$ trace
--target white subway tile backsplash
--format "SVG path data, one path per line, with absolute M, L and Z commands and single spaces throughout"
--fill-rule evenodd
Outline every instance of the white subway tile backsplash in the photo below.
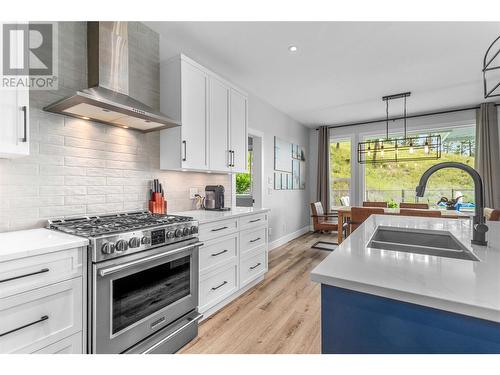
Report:
M 104 168 L 105 166 L 105 160 L 98 159 L 94 159 L 75 157 L 65 157 L 64 160 L 64 164 L 68 166 L 75 166 L 90 167 L 97 168 L 99 167 Z

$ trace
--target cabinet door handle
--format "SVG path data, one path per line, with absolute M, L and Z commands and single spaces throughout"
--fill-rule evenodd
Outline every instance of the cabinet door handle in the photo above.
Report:
M 21 139 L 22 142 L 27 142 L 28 137 L 27 136 L 27 106 L 22 106 L 21 108 L 23 112 L 23 127 L 24 135 Z
M 259 236 L 258 238 L 248 241 L 252 243 L 260 240 L 262 238 L 260 237 Z
M 45 315 L 41 317 L 40 318 L 40 319 L 16 328 L 6 332 L 0 333 L 0 337 L 2 337 L 15 332 L 31 326 L 49 319 L 50 318 L 46 315 Z
M 215 287 L 212 287 L 211 290 L 214 291 L 220 288 L 228 283 L 229 282 L 225 281 L 219 285 Z
M 252 223 L 260 221 L 261 219 L 260 218 L 258 219 L 250 220 L 249 223 Z
M 0 283 L 2 283 L 18 279 L 31 276 L 38 274 L 49 272 L 49 268 L 44 268 L 38 271 L 20 275 L 11 277 L 10 278 L 2 279 L 1 278 Z
M 262 264 L 260 262 L 258 263 L 254 266 L 249 267 L 250 269 L 251 270 L 252 270 L 256 268 Z
M 216 232 L 221 230 L 228 229 L 228 227 L 226 226 L 223 227 L 210 230 L 213 232 Z
M 232 165 L 230 166 L 235 167 L 235 152 L 236 151 L 232 150 Z
M 212 257 L 218 256 L 223 254 L 227 252 L 228 252 L 227 248 L 226 250 L 220 251 L 221 252 L 211 254 Z
M 187 142 L 188 141 L 184 140 L 181 142 L 183 143 L 184 151 L 184 155 L 182 159 L 182 161 L 186 161 L 187 159 Z

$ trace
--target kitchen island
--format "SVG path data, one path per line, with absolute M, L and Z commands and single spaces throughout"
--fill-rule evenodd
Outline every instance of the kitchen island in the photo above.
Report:
M 488 247 L 470 246 L 472 230 L 470 220 L 373 215 L 347 238 L 340 246 L 312 271 L 310 279 L 321 284 L 321 305 L 322 353 L 500 353 L 500 222 L 489 222 Z M 401 230 L 436 230 L 449 232 L 479 260 L 468 260 L 381 249 L 367 246 L 378 227 L 395 227 Z

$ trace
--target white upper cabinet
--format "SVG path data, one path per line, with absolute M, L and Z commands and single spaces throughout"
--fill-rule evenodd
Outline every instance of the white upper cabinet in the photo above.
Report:
M 230 145 L 232 157 L 231 165 L 233 172 L 239 172 L 244 173 L 247 169 L 247 122 L 247 97 L 235 89 L 231 89 L 230 94 Z
M 0 93 L 0 158 L 16 158 L 29 155 L 29 90 L 25 88 L 16 89 L 3 89 Z M 14 57 L 20 54 L 10 52 Z M 20 45 L 13 43 L 12 48 Z
M 241 172 L 246 170 L 247 138 L 247 97 L 230 83 L 183 55 L 169 60 L 161 65 L 161 111 L 181 123 L 180 127 L 165 130 L 161 130 L 161 145 L 160 168 L 168 170 L 177 170 L 181 169 L 222 172 Z
M 210 80 L 210 111 L 209 146 L 210 152 L 209 154 L 210 168 L 214 170 L 230 172 L 231 168 L 229 133 L 229 104 L 230 88 L 219 80 L 212 78 Z
M 162 130 L 160 136 L 161 148 L 160 165 L 161 169 L 176 169 L 208 170 L 208 164 L 207 146 L 208 124 L 208 74 L 183 59 L 170 60 L 162 67 L 161 76 L 161 111 L 179 121 L 183 126 Z

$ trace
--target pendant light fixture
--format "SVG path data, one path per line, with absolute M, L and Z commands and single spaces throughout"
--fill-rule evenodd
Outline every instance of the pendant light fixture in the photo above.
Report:
M 500 96 L 500 79 L 498 75 L 492 72 L 500 69 L 500 36 L 498 36 L 489 47 L 486 52 L 483 61 L 483 78 L 484 98 L 486 99 Z
M 441 158 L 441 135 L 414 136 L 410 137 L 407 136 L 407 98 L 412 94 L 408 92 L 398 94 L 385 96 L 381 99 L 386 102 L 386 135 L 385 139 L 370 140 L 358 143 L 358 163 L 362 164 L 377 163 L 383 163 L 409 161 L 432 160 Z M 389 138 L 389 100 L 404 99 L 404 113 L 403 117 L 404 131 L 404 137 Z

